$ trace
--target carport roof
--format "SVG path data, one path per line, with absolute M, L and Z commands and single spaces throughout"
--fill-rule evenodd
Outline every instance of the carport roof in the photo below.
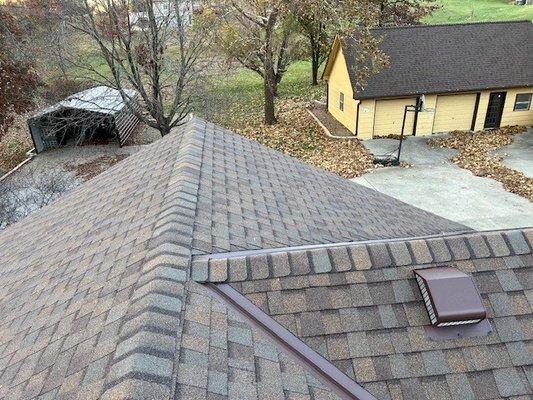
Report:
M 126 105 L 119 91 L 113 88 L 106 86 L 97 86 L 72 95 L 63 100 L 32 115 L 33 119 L 50 113 L 60 109 L 74 109 L 107 114 L 115 114 L 123 109 Z M 125 95 L 134 98 L 137 91 L 126 89 L 124 91 Z
M 285 290 L 303 280 L 332 295 L 336 289 L 325 283 L 338 274 L 323 274 L 344 268 L 338 279 L 357 279 L 367 291 L 380 281 L 404 288 L 409 263 L 428 264 L 465 261 L 466 268 L 478 267 L 474 258 L 483 258 L 479 269 L 489 273 L 488 282 L 500 279 L 495 293 L 511 293 L 509 298 L 494 297 L 507 319 L 502 319 L 501 327 L 520 327 L 523 336 L 524 310 L 529 309 L 520 291 L 531 289 L 526 266 L 531 266 L 531 232 L 509 232 L 489 239 L 465 227 L 317 169 L 215 125 L 194 119 L 156 142 L 0 234 L 0 397 L 23 398 L 135 399 L 206 398 L 292 398 L 297 395 L 320 399 L 336 399 L 330 388 L 279 349 L 269 337 L 212 296 L 201 282 L 197 268 L 208 266 L 201 258 L 223 253 L 235 256 L 251 282 L 234 281 L 244 293 L 261 304 L 260 282 L 276 274 Z M 528 369 L 505 364 L 507 369 L 491 375 L 502 389 L 519 382 L 521 390 L 531 390 L 524 376 Z M 366 256 L 349 255 L 347 260 L 329 250 L 305 250 L 317 244 L 348 248 L 356 246 L 369 250 Z M 403 305 L 404 299 L 386 303 L 390 293 L 383 288 L 371 295 L 372 306 L 382 306 L 384 313 Z M 426 246 L 409 245 L 407 253 L 387 241 L 424 235 Z M 506 351 L 516 364 L 528 342 L 521 336 Z M 440 368 L 440 346 L 424 355 L 425 368 Z M 486 377 L 482 356 L 468 368 L 477 373 L 466 378 L 480 382 Z M 300 338 L 342 369 L 348 358 L 334 360 L 301 333 Z M 469 245 L 456 246 L 436 237 L 460 236 L 466 231 Z M 320 309 L 322 320 L 337 310 L 326 300 Z M 248 263 L 246 251 L 265 252 L 260 261 Z M 425 315 L 414 305 L 407 316 L 421 322 Z M 374 370 L 388 371 L 385 360 L 376 360 Z M 378 331 L 388 337 L 391 326 L 385 325 Z M 281 253 L 291 254 L 286 262 L 277 248 L 286 248 Z M 442 383 L 433 374 L 427 382 Z M 283 301 L 281 307 L 302 305 Z M 298 317 L 287 312 L 287 322 Z M 277 319 L 275 309 L 267 309 Z
M 356 61 L 356 38 L 343 38 L 341 42 L 354 92 L 354 98 L 359 99 L 416 95 L 432 93 L 447 93 L 518 87 L 530 87 L 533 83 L 533 26 L 532 21 L 513 21 L 443 25 L 426 25 L 378 28 L 371 30 L 374 35 L 382 38 L 381 50 L 390 58 L 390 66 L 377 74 L 370 77 L 363 90 L 357 90 Z

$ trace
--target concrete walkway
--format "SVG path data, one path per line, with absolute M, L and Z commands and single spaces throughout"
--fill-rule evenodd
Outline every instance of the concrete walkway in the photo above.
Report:
M 457 152 L 451 149 L 437 149 L 429 147 L 425 137 L 410 137 L 403 143 L 402 160 L 412 164 L 411 168 L 381 168 L 352 180 L 358 183 L 369 187 L 423 209 L 479 230 L 533 226 L 533 203 L 522 197 L 505 191 L 500 183 L 489 178 L 476 177 L 470 171 L 457 167 L 448 160 Z M 389 153 L 398 147 L 398 141 L 390 139 L 377 139 L 362 142 L 375 155 Z M 519 140 L 516 144 L 517 150 L 508 159 L 517 161 L 523 152 Z

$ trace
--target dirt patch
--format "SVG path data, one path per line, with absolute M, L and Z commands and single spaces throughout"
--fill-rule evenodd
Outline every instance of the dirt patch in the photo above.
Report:
M 431 139 L 427 143 L 433 147 L 450 148 L 459 150 L 459 154 L 451 159 L 457 166 L 470 170 L 475 176 L 488 177 L 494 179 L 502 183 L 506 190 L 524 197 L 533 202 L 533 178 L 530 178 L 520 172 L 507 167 L 502 163 L 503 157 L 498 155 L 491 154 L 492 150 L 511 144 L 513 140 L 513 135 L 525 132 L 527 128 L 520 126 L 513 126 L 491 131 L 466 132 L 460 131 L 451 132 L 451 137 L 447 138 Z
M 310 108 L 310 110 L 320 121 L 327 129 L 331 135 L 344 137 L 351 138 L 355 139 L 355 135 L 344 126 L 331 115 L 324 106 L 319 106 L 315 105 Z
M 115 164 L 125 159 L 129 155 L 123 154 L 118 154 L 114 155 L 104 155 L 90 161 L 76 165 L 69 164 L 65 166 L 66 171 L 74 171 L 76 176 L 86 181 L 98 175 Z
M 357 139 L 352 140 L 334 139 L 326 137 L 320 127 L 307 111 L 307 105 L 304 101 L 285 100 L 281 101 L 277 124 L 272 126 L 262 125 L 257 128 L 252 127 L 236 130 L 242 135 L 289 155 L 346 178 L 354 178 L 373 168 L 372 156 Z

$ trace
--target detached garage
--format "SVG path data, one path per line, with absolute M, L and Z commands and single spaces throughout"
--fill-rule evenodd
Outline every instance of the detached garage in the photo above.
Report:
M 372 34 L 382 40 L 381 49 L 389 58 L 389 67 L 370 77 L 362 90 L 358 84 L 357 38 L 336 36 L 322 77 L 327 83 L 327 106 L 329 113 L 360 139 L 401 133 L 405 113 L 404 135 L 428 135 L 456 130 L 470 130 L 491 129 L 509 125 L 533 125 L 533 109 L 531 105 L 533 90 L 533 53 L 530 40 L 516 38 L 533 38 L 533 24 L 529 21 L 447 25 L 395 27 L 373 29 Z M 337 98 L 343 98 L 342 106 L 337 102 Z

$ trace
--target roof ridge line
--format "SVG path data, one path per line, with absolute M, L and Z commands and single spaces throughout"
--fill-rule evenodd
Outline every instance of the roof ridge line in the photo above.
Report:
M 404 242 L 416 240 L 424 240 L 438 238 L 444 239 L 453 237 L 466 235 L 492 233 L 496 232 L 503 233 L 509 231 L 524 230 L 533 229 L 533 227 L 525 227 L 521 228 L 495 229 L 481 231 L 473 230 L 468 230 L 452 232 L 445 232 L 438 234 L 418 236 L 394 238 L 388 238 L 374 239 L 346 242 L 341 242 L 303 245 L 284 247 L 246 250 L 233 251 L 220 253 L 204 254 L 193 254 L 194 260 L 211 259 L 223 259 L 253 255 L 266 254 L 271 254 L 280 252 L 325 249 L 340 247 L 360 245 L 383 244 L 394 242 Z
M 397 239 L 382 239 L 357 242 L 338 243 L 257 250 L 193 256 L 192 267 L 192 279 L 198 282 L 210 282 L 214 283 L 243 281 L 249 279 L 268 279 L 291 275 L 302 275 L 301 271 L 292 271 L 288 255 L 292 253 L 306 253 L 309 261 L 309 274 L 315 274 L 356 270 L 424 264 L 446 263 L 458 261 L 526 254 L 533 252 L 533 227 L 499 230 L 471 231 Z M 286 263 L 282 271 L 273 271 L 269 259 L 278 259 L 285 258 Z M 342 270 L 334 270 L 332 265 L 338 262 L 340 257 L 347 267 Z
M 148 243 L 149 250 L 144 259 L 131 298 L 131 302 L 127 312 L 131 318 L 126 318 L 120 330 L 118 343 L 106 379 L 102 399 L 129 398 L 139 398 L 170 399 L 175 386 L 176 366 L 176 350 L 181 339 L 182 314 L 185 303 L 186 283 L 190 276 L 193 224 L 196 212 L 201 159 L 196 153 L 203 150 L 203 141 L 195 133 L 198 127 L 198 120 L 192 118 L 179 128 L 178 134 L 182 136 L 169 180 L 164 191 L 161 211 L 154 225 L 153 233 Z M 187 236 L 182 233 L 191 231 Z

